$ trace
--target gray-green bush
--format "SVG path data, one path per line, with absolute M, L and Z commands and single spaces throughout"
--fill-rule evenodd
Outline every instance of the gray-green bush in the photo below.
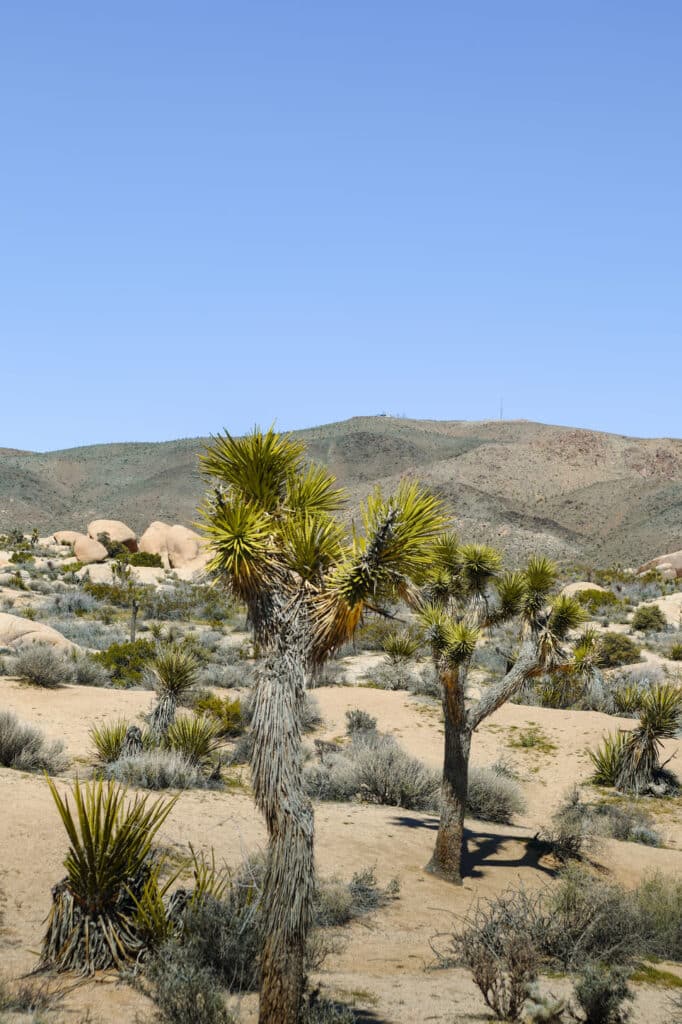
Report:
M 0 764 L 5 767 L 28 772 L 46 771 L 50 774 L 56 774 L 66 766 L 67 762 L 63 752 L 65 748 L 61 742 L 49 742 L 38 728 L 20 721 L 12 711 L 0 711 Z

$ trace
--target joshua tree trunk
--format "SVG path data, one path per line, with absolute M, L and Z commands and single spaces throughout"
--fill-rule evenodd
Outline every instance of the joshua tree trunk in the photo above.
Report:
M 443 776 L 441 791 L 441 816 L 433 855 L 425 869 L 455 884 L 462 884 L 461 865 L 464 842 L 464 819 L 467 801 L 469 760 L 473 733 L 479 724 L 495 711 L 520 689 L 524 682 L 537 668 L 539 656 L 534 637 L 529 637 L 524 642 L 515 663 L 499 682 L 488 687 L 481 698 L 468 709 L 465 702 L 466 664 L 449 669 L 436 665 L 442 687 L 445 728 L 445 746 Z
M 468 785 L 468 768 L 471 745 L 471 732 L 467 726 L 463 694 L 464 680 L 460 678 L 461 669 L 441 672 L 445 726 L 444 760 L 441 793 L 441 814 L 434 852 L 427 866 L 428 871 L 456 884 L 462 884 L 461 866 L 464 838 L 464 822 Z
M 263 896 L 265 940 L 261 967 L 260 1024 L 298 1024 L 305 983 L 305 946 L 311 916 L 314 881 L 313 841 L 314 827 L 312 804 L 304 793 L 301 733 L 301 714 L 304 698 L 307 632 L 304 613 L 298 603 L 277 602 L 280 606 L 274 609 L 274 639 L 258 682 L 253 722 L 254 740 L 252 770 L 255 799 L 265 817 L 269 835 L 268 857 Z
M 130 643 L 134 643 L 136 638 L 136 627 L 139 608 L 139 604 L 136 598 L 133 598 L 131 605 L 130 639 Z

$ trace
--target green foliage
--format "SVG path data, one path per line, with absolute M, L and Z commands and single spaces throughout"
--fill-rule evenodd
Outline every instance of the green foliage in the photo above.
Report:
M 163 562 L 161 556 L 157 553 L 137 551 L 139 552 L 131 552 L 125 549 L 115 557 L 131 566 L 136 567 L 146 567 L 163 568 Z
M 671 648 L 668 655 L 669 659 L 675 661 L 682 661 L 682 643 L 674 643 Z
M 34 557 L 30 550 L 23 550 L 19 549 L 14 551 L 10 557 L 9 562 L 13 564 L 20 564 L 31 563 L 34 561 Z
M 585 1016 L 585 1024 L 624 1024 L 629 1015 L 624 1004 L 632 1000 L 634 995 L 628 983 L 628 970 L 621 967 L 606 966 L 598 963 L 588 963 L 582 969 L 575 983 L 574 989 L 577 1000 Z
M 615 786 L 620 770 L 627 737 L 625 733 L 619 732 L 603 738 L 601 746 L 595 751 L 587 751 L 594 769 L 591 779 L 595 784 L 610 787 Z
M 72 788 L 73 806 L 68 796 L 62 797 L 52 782 L 47 781 L 69 839 L 69 850 L 65 860 L 66 878 L 53 891 L 53 903 L 48 919 L 39 966 L 61 970 L 75 969 L 87 974 L 112 966 L 120 966 L 138 957 L 143 945 L 134 925 L 135 901 L 149 879 L 153 863 L 152 846 L 155 836 L 173 808 L 174 800 L 149 804 L 146 797 L 128 801 L 125 790 L 119 786 L 99 781 L 82 784 L 76 781 Z
M 640 711 L 644 700 L 645 692 L 642 688 L 635 683 L 626 683 L 628 684 L 614 690 L 612 695 L 615 708 L 618 712 L 624 715 L 631 715 Z
M 635 612 L 632 619 L 632 628 L 637 631 L 648 632 L 660 632 L 666 630 L 667 626 L 667 619 L 658 604 L 640 606 Z
M 599 636 L 598 647 L 598 663 L 600 667 L 611 667 L 635 663 L 640 660 L 641 650 L 639 646 L 626 635 L 614 632 L 605 632 Z
M 185 715 L 175 720 L 169 727 L 165 735 L 164 742 L 171 750 L 175 751 L 185 758 L 190 765 L 197 767 L 201 767 L 207 764 L 220 745 L 219 728 L 215 721 L 209 716 L 189 716 Z
M 391 631 L 383 640 L 383 650 L 390 662 L 408 661 L 416 656 L 421 646 L 421 638 L 419 634 L 414 631 L 404 630 L 399 632 L 395 631 Z
M 89 734 L 95 756 L 99 764 L 106 764 L 116 761 L 121 755 L 128 725 L 125 720 L 120 719 L 114 722 L 97 725 L 91 727 Z
M 167 694 L 172 696 L 178 701 L 196 685 L 198 679 L 199 663 L 191 644 L 184 643 L 165 644 L 148 666 L 153 677 L 155 689 L 159 695 Z
M 216 724 L 219 736 L 233 737 L 241 734 L 246 726 L 243 716 L 241 702 L 238 698 L 232 700 L 228 697 L 223 699 L 213 695 L 201 696 L 194 704 L 193 708 L 197 713 L 208 715 Z
M 120 555 L 124 555 L 128 550 L 125 545 L 117 541 L 113 540 L 107 532 L 102 532 L 97 535 L 97 541 L 105 547 L 109 558 L 115 558 Z
M 620 599 L 610 590 L 599 590 L 595 588 L 578 591 L 575 596 L 579 603 L 587 610 L 591 617 L 595 617 L 609 609 L 620 606 L 624 606 L 624 602 Z
M 112 643 L 105 651 L 98 652 L 92 656 L 109 671 L 114 684 L 120 686 L 133 686 L 141 684 L 143 671 L 148 668 L 157 653 L 157 647 L 153 642 L 143 639 L 138 639 L 133 642 Z

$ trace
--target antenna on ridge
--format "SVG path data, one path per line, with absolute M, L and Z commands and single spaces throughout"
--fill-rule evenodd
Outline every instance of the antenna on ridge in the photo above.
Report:
M 504 416 L 503 415 L 503 399 L 501 396 L 500 401 L 500 405 L 499 420 L 503 420 Z

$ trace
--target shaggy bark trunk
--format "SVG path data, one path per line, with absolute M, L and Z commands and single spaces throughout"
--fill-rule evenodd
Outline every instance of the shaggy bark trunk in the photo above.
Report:
M 441 800 L 441 816 L 433 855 L 427 867 L 427 871 L 455 884 L 462 884 L 461 870 L 464 847 L 464 820 L 467 800 L 469 759 L 471 744 L 471 735 L 466 728 L 458 728 L 445 716 L 445 746 Z
M 314 824 L 312 805 L 304 791 L 301 728 L 308 636 L 303 610 L 293 602 L 282 601 L 274 611 L 275 637 L 258 683 L 253 723 L 254 739 L 252 774 L 256 802 L 264 814 L 269 836 L 268 857 L 263 896 L 265 940 L 261 965 L 260 1024 L 298 1024 L 305 983 L 305 958 L 306 938 L 311 919 L 314 884 L 313 838 Z
M 136 627 L 139 608 L 139 604 L 137 600 L 133 598 L 131 606 L 130 638 L 130 642 L 134 644 L 136 637 Z
M 438 832 L 433 855 L 426 868 L 429 872 L 456 884 L 462 884 L 461 867 L 464 839 L 464 819 L 466 807 L 468 784 L 468 770 L 471 745 L 471 732 L 466 723 L 464 700 L 464 681 L 455 670 L 441 673 L 445 730 L 443 776 L 441 790 L 441 812 Z

